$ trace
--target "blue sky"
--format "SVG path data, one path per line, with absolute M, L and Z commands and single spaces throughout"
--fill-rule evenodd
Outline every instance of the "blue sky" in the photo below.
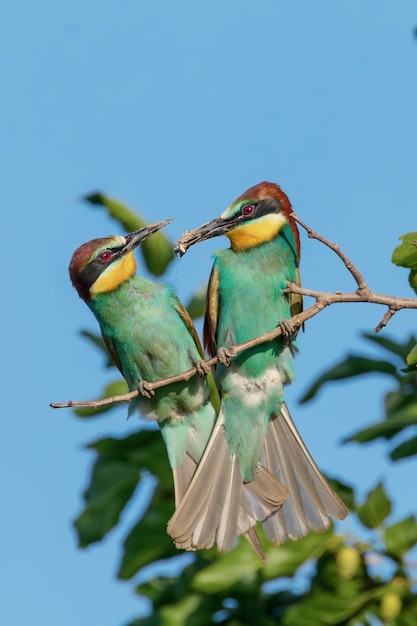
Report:
M 79 552 L 71 522 L 80 510 L 92 459 L 82 445 L 99 436 L 125 433 L 138 425 L 126 419 L 125 407 L 98 421 L 80 422 L 68 411 L 51 411 L 48 402 L 97 397 L 109 376 L 99 355 L 78 336 L 81 328 L 97 331 L 96 323 L 69 283 L 67 268 L 73 250 L 88 239 L 121 231 L 98 210 L 85 206 L 79 198 L 96 189 L 125 201 L 152 221 L 175 217 L 166 232 L 174 241 L 184 230 L 216 216 L 246 188 L 264 179 L 280 183 L 300 217 L 317 231 L 340 244 L 364 274 L 374 291 L 411 297 L 406 272 L 390 264 L 390 257 L 400 235 L 416 229 L 417 41 L 413 36 L 417 15 L 414 2 L 363 2 L 359 0 L 280 2 L 276 0 L 169 3 L 156 0 L 4 2 L 0 6 L 1 162 L 4 233 L 2 248 L 3 346 L 2 497 L 1 622 L 10 626 L 51 624 L 115 626 L 139 614 L 144 607 L 132 592 L 132 584 L 115 581 L 120 541 L 137 512 L 132 506 L 122 518 L 122 526 L 97 547 Z M 386 381 L 374 379 L 326 389 L 313 403 L 299 407 L 296 402 L 317 374 L 349 350 L 362 349 L 360 332 L 372 330 L 385 311 L 373 305 L 338 305 L 308 322 L 300 341 L 296 383 L 286 393 L 293 416 L 314 457 L 325 472 L 355 484 L 362 495 L 383 478 L 396 504 L 393 520 L 413 511 L 406 480 L 416 465 L 409 462 L 389 466 L 383 444 L 361 447 L 338 445 L 343 436 L 380 417 Z M 306 288 L 349 291 L 355 287 L 341 263 L 330 251 L 302 235 L 302 280 Z M 212 251 L 227 244 L 227 239 L 204 243 L 173 264 L 167 279 L 185 302 L 210 272 Z M 405 339 L 415 326 L 415 312 L 399 312 L 384 332 Z M 353 529 L 348 518 L 342 530 Z

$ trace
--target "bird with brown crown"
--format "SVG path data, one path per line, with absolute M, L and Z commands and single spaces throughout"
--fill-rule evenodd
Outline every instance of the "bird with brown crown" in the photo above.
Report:
M 116 365 L 126 380 L 130 390 L 140 389 L 141 394 L 130 403 L 130 413 L 137 408 L 147 420 L 158 420 L 174 477 L 175 503 L 178 508 L 187 492 L 189 500 L 196 501 L 199 515 L 191 520 L 195 541 L 183 546 L 187 549 L 209 548 L 216 542 L 220 551 L 227 551 L 234 547 L 238 535 L 244 534 L 263 561 L 264 556 L 254 528 L 257 520 L 264 519 L 282 504 L 286 491 L 275 477 L 264 469 L 246 486 L 229 452 L 222 428 L 216 425 L 217 415 L 210 398 L 209 388 L 204 377 L 197 376 L 156 389 L 150 393 L 146 383 L 157 381 L 187 371 L 196 366 L 201 372 L 203 353 L 195 328 L 187 311 L 169 287 L 137 276 L 134 249 L 144 240 L 168 224 L 169 220 L 152 224 L 125 236 L 113 236 L 95 239 L 84 244 L 74 252 L 69 268 L 71 280 L 79 295 L 86 303 L 97 319 L 107 348 Z M 210 449 L 210 475 L 201 487 L 188 488 L 209 443 Z
M 319 470 L 296 429 L 284 400 L 284 386 L 294 380 L 293 356 L 297 349 L 295 332 L 287 337 L 285 332 L 270 342 L 262 343 L 229 358 L 228 348 L 255 338 L 281 325 L 285 331 L 286 321 L 302 309 L 301 297 L 286 293 L 287 282 L 299 283 L 300 239 L 288 197 L 277 184 L 261 182 L 240 195 L 219 217 L 183 235 L 177 243 L 177 251 L 183 255 L 190 246 L 213 237 L 225 235 L 230 239 L 230 248 L 216 252 L 208 289 L 204 334 L 205 345 L 212 356 L 217 353 L 220 362 L 216 366 L 215 377 L 221 396 L 221 408 L 218 423 L 224 429 L 230 456 L 235 459 L 244 482 L 250 486 L 261 466 L 272 473 L 288 491 L 281 507 L 264 520 L 263 525 L 267 537 L 277 546 L 289 538 L 296 539 L 305 536 L 309 530 L 322 531 L 329 526 L 330 518 L 343 519 L 348 511 Z M 200 516 L 190 488 L 170 521 L 167 529 L 179 544 L 185 546 L 196 542 L 193 530 L 193 520 Z M 211 467 L 208 453 L 203 459 L 191 484 L 194 489 L 206 479 L 204 464 Z M 189 525 L 184 533 L 186 519 Z

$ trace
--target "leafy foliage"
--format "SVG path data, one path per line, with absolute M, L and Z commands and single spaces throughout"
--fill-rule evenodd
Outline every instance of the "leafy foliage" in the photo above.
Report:
M 143 582 L 135 587 L 137 595 L 148 598 L 153 607 L 150 615 L 132 620 L 128 626 L 205 626 L 213 623 L 231 626 L 257 625 L 261 626 L 374 625 L 408 626 L 417 623 L 417 602 L 414 582 L 411 577 L 410 554 L 417 544 L 417 522 L 414 516 L 392 522 L 392 502 L 381 482 L 371 489 L 359 504 L 354 489 L 340 481 L 329 480 L 350 509 L 361 537 L 343 536 L 333 526 L 322 534 L 313 533 L 295 542 L 288 541 L 278 548 L 267 542 L 259 528 L 267 559 L 263 566 L 243 537 L 232 552 L 220 555 L 214 548 L 194 554 L 177 577 L 145 575 L 146 567 L 156 562 L 168 562 L 179 554 L 166 532 L 166 524 L 173 511 L 173 494 L 172 477 L 161 436 L 157 430 L 141 430 L 121 438 L 106 437 L 86 446 L 95 456 L 89 485 L 84 494 L 85 507 L 74 523 L 81 548 L 100 541 L 116 526 L 127 504 L 135 497 L 139 502 L 142 484 L 152 474 L 156 486 L 148 503 L 142 504 L 142 512 L 125 536 L 118 571 L 119 580 L 132 580 L 139 574 Z M 385 415 L 383 419 L 352 435 L 344 441 L 364 444 L 379 437 L 389 442 L 393 461 L 417 454 L 417 436 L 403 438 L 417 422 L 417 346 L 414 336 L 402 343 L 389 338 L 365 334 L 363 338 L 385 352 L 386 357 L 378 359 L 360 355 L 349 355 L 318 378 L 305 395 L 304 402 L 313 397 L 329 382 L 375 373 L 386 375 L 391 387 L 385 398 Z M 97 193 L 85 198 L 91 203 L 103 207 L 129 231 L 144 226 L 144 221 L 118 202 Z M 393 262 L 411 268 L 417 260 L 413 246 L 417 233 L 412 233 L 394 253 Z M 156 247 L 148 251 L 145 261 L 150 272 L 160 276 L 172 257 Z M 188 305 L 193 318 L 204 313 L 205 288 L 200 288 Z M 84 331 L 84 337 L 103 353 L 106 367 L 112 367 L 100 337 Z M 119 377 L 103 391 L 104 398 L 127 389 Z M 75 414 L 83 418 L 102 415 L 102 410 L 78 409 Z
M 191 317 L 195 319 L 203 316 L 205 312 L 206 301 L 207 283 L 202 285 L 197 289 L 188 303 L 186 307 Z
M 389 441 L 393 440 L 390 450 L 391 460 L 396 460 L 417 454 L 417 437 L 413 436 L 398 443 L 406 430 L 407 434 L 417 426 L 417 369 L 409 365 L 416 356 L 416 339 L 413 335 L 403 343 L 384 337 L 367 334 L 363 334 L 364 339 L 374 343 L 380 348 L 391 354 L 390 361 L 373 359 L 358 355 L 349 355 L 329 370 L 320 375 L 303 397 L 303 401 L 307 401 L 316 395 L 321 388 L 330 381 L 346 379 L 367 374 L 381 373 L 388 374 L 394 383 L 394 387 L 386 394 L 384 403 L 385 415 L 383 419 L 347 437 L 344 442 L 366 443 L 381 437 Z
M 400 237 L 402 244 L 395 249 L 392 256 L 392 262 L 396 265 L 410 269 L 409 280 L 410 285 L 417 294 L 417 232 L 411 232 Z

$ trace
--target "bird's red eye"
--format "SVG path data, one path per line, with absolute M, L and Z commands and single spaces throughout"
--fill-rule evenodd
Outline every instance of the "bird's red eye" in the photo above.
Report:
M 243 216 L 247 217 L 252 215 L 254 211 L 254 205 L 251 204 L 243 206 L 241 211 Z
M 105 251 L 103 251 L 100 255 L 101 260 L 106 261 L 106 262 L 110 260 L 111 256 L 111 253 L 107 250 Z

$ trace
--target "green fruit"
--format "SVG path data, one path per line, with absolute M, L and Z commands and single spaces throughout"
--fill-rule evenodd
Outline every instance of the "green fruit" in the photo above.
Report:
M 401 597 L 397 594 L 393 592 L 388 592 L 381 598 L 381 609 L 382 617 L 386 620 L 391 620 L 396 618 L 400 614 L 402 607 L 402 601 Z
M 359 551 L 355 548 L 351 546 L 343 546 L 336 554 L 336 561 L 339 572 L 341 577 L 345 579 L 351 579 L 356 572 L 360 564 L 361 559 Z

